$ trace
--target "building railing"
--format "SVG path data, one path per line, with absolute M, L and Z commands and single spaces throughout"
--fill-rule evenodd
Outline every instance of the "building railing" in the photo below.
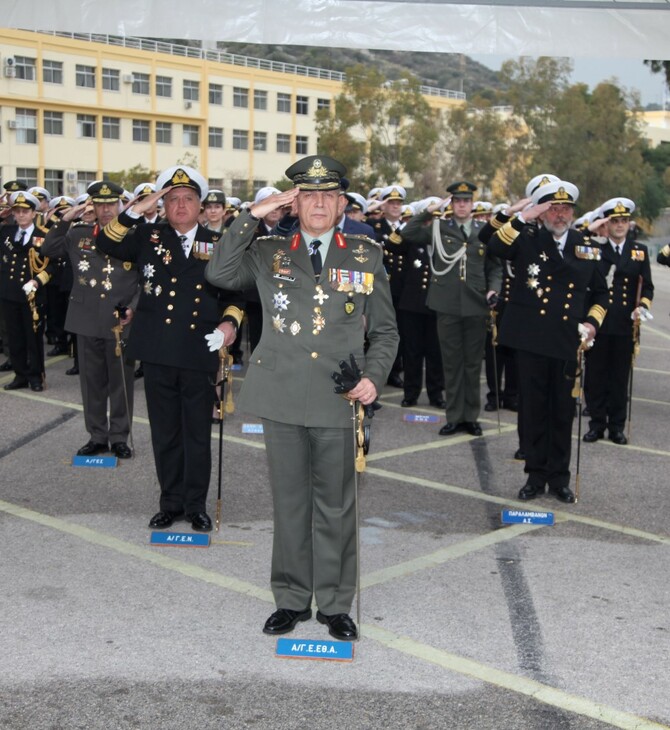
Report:
M 38 31 L 45 34 L 89 42 L 93 42 L 157 53 L 162 53 L 189 58 L 200 59 L 232 65 L 306 77 L 342 82 L 346 80 L 346 73 L 314 67 L 268 60 L 209 49 L 187 46 L 149 39 L 114 35 L 79 33 L 60 31 Z M 437 96 L 455 99 L 465 99 L 466 95 L 462 92 L 421 85 L 421 92 L 426 95 Z

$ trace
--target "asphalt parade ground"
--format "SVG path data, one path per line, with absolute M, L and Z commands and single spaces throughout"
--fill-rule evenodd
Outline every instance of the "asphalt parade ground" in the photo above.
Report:
M 12 730 L 348 728 L 487 730 L 649 730 L 670 727 L 670 449 L 667 441 L 670 404 L 670 270 L 654 265 L 654 320 L 643 326 L 642 347 L 635 371 L 630 445 L 616 446 L 607 439 L 581 447 L 581 493 L 578 505 L 564 505 L 549 495 L 528 504 L 515 499 L 524 479 L 521 463 L 512 459 L 517 446 L 514 412 L 502 410 L 500 433 L 495 414 L 482 414 L 483 437 L 437 435 L 445 416 L 428 406 L 425 394 L 412 415 L 441 416 L 439 423 L 405 421 L 401 391 L 387 388 L 374 421 L 367 470 L 360 478 L 361 542 L 361 635 L 351 662 L 281 659 L 275 655 L 276 640 L 260 632 L 274 606 L 269 589 L 272 518 L 262 435 L 243 432 L 243 426 L 258 420 L 238 410 L 224 422 L 223 525 L 208 548 L 152 547 L 147 522 L 159 506 L 142 380 L 136 382 L 135 457 L 112 468 L 72 467 L 73 452 L 87 441 L 77 379 L 64 375 L 72 360 L 64 357 L 48 359 L 46 391 L 0 391 L 1 446 L 0 520 L 2 600 L 0 614 L 0 727 Z M 555 525 L 501 524 L 503 509 L 554 512 Z M 324 627 L 313 620 L 300 624 L 288 637 L 318 643 L 329 638 Z M 218 426 L 212 426 L 214 462 L 209 512 L 215 514 Z M 173 531 L 189 532 L 188 523 L 176 523 Z

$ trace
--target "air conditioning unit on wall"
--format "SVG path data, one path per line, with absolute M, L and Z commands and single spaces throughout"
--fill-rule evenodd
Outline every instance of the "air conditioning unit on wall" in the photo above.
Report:
M 4 62 L 4 74 L 6 78 L 12 78 L 16 76 L 15 59 L 12 57 L 7 57 Z
M 16 120 L 8 120 L 7 123 L 7 127 L 10 129 L 17 129 L 17 124 Z
M 68 182 L 72 182 L 76 181 L 77 177 L 77 173 L 74 171 L 67 171 L 66 174 L 66 179 Z
M 127 84 L 131 84 L 133 81 L 133 75 L 131 74 L 123 74 L 122 79 L 123 83 Z

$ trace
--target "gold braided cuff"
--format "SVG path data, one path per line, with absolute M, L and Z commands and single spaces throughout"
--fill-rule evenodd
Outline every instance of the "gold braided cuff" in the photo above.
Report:
M 666 244 L 660 251 L 661 254 L 666 257 L 670 257 L 670 244 Z
M 520 232 L 514 228 L 511 222 L 506 222 L 501 228 L 496 231 L 496 233 L 501 242 L 507 245 L 511 245 L 515 241 L 518 236 Z
M 649 310 L 651 310 L 651 306 L 652 304 L 651 300 L 645 297 L 642 297 L 640 301 L 640 305 L 644 306 Z
M 130 228 L 123 225 L 119 222 L 118 218 L 115 218 L 103 228 L 106 236 L 118 244 L 122 240 L 130 229 Z
M 588 313 L 587 317 L 591 318 L 596 321 L 599 327 L 601 326 L 604 319 L 608 310 L 599 305 L 593 305 L 590 309 Z
M 490 224 L 494 230 L 498 230 L 503 226 L 510 220 L 510 216 L 498 213 L 491 219 Z
M 40 273 L 35 277 L 42 285 L 46 285 L 50 280 L 51 276 L 48 272 L 44 271 Z
M 222 322 L 224 317 L 229 317 L 236 321 L 236 327 L 239 329 L 243 320 L 244 314 L 243 310 L 235 306 L 231 305 L 226 308 L 223 315 Z

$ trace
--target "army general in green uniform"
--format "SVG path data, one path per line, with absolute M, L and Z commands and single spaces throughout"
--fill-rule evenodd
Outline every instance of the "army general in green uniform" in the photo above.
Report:
M 335 229 L 347 203 L 340 182 L 346 170 L 339 162 L 324 156 L 310 156 L 297 162 L 285 171 L 295 188 L 269 197 L 239 215 L 210 259 L 205 276 L 213 284 L 223 288 L 246 289 L 256 283 L 263 311 L 262 338 L 252 354 L 239 402 L 244 410 L 262 417 L 274 507 L 274 536 L 271 582 L 277 609 L 266 622 L 263 631 L 271 635 L 290 632 L 298 622 L 310 619 L 313 596 L 318 607 L 317 618 L 336 639 L 356 639 L 358 629 L 349 615 L 356 585 L 354 457 L 351 402 L 334 392 L 332 373 L 339 370 L 338 363 L 353 353 L 363 371 L 363 377 L 347 397 L 365 405 L 373 402 L 385 382 L 397 352 L 398 336 L 382 249 L 365 236 L 344 235 Z M 294 235 L 260 237 L 251 244 L 259 220 L 282 206 L 292 206 L 301 226 Z M 364 354 L 365 334 L 370 346 Z

